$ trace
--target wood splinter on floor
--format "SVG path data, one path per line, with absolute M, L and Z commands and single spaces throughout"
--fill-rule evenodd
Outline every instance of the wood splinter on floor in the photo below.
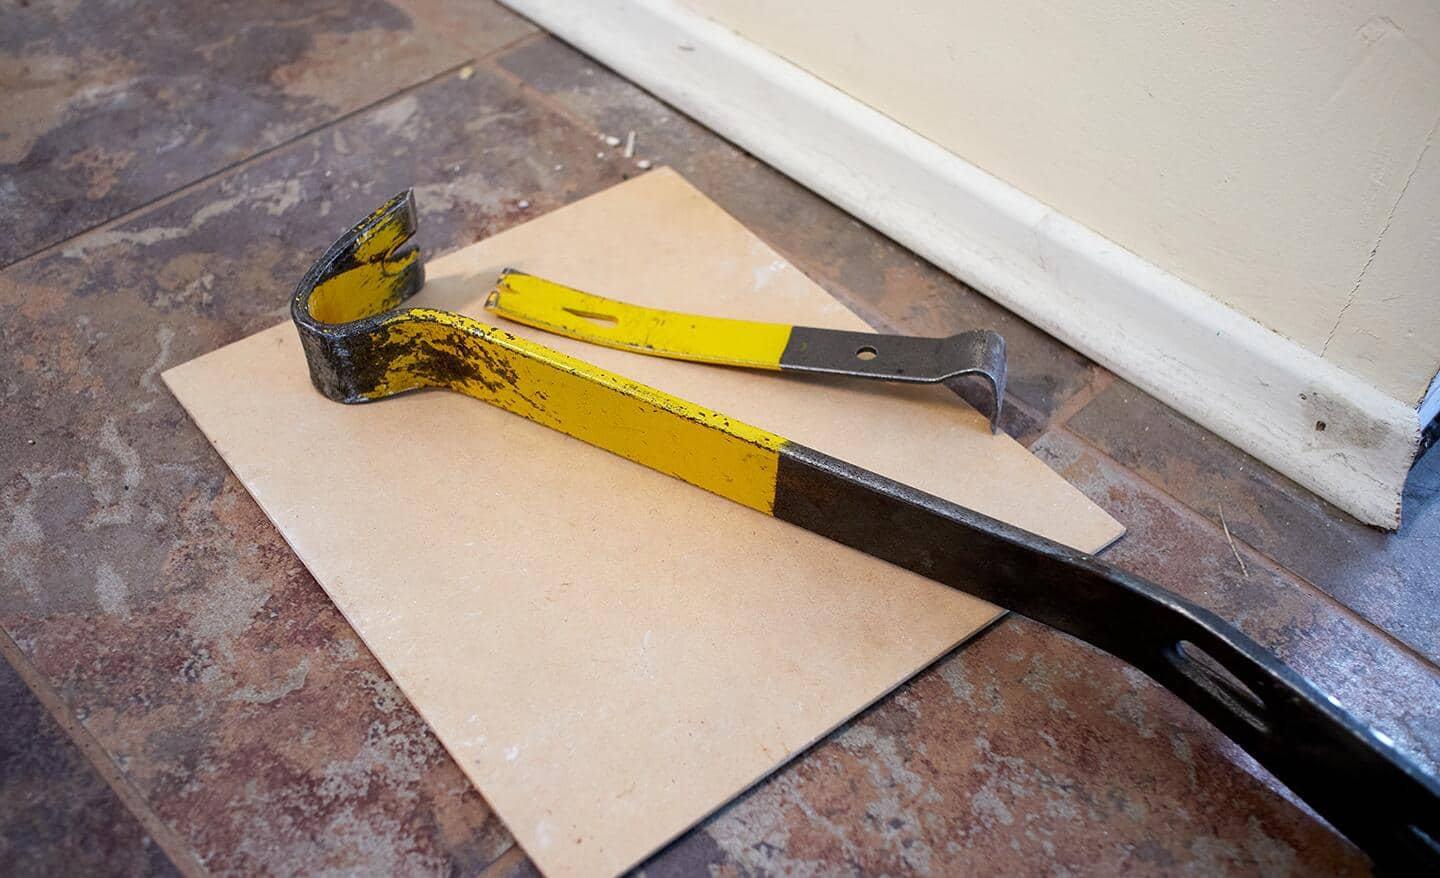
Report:
M 1234 541 L 1225 518 L 1223 510 L 1223 505 L 1217 503 L 1217 509 L 1224 534 L 1244 577 L 1248 579 L 1248 569 Z

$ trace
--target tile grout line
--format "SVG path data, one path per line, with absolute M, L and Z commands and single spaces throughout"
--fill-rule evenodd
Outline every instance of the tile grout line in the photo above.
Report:
M 1017 437 L 1013 437 L 1028 449 L 1037 441 L 1047 433 L 1050 429 L 1038 409 L 1022 399 L 1008 392 L 1005 398 L 1005 405 L 1017 408 L 1033 419 L 1038 426 L 1038 431 L 1029 442 L 1023 442 Z
M 478 64 L 485 63 L 500 55 L 547 38 L 554 37 L 551 33 L 528 19 L 521 18 L 534 29 L 531 32 L 520 36 L 481 55 L 475 56 L 471 63 Z
M 192 845 L 166 821 L 153 811 L 145 797 L 135 788 L 104 747 L 74 715 L 64 700 L 44 676 L 34 666 L 8 632 L 0 627 L 0 660 L 8 661 L 33 695 L 115 795 L 177 869 L 188 878 L 206 878 L 209 874 Z
M 512 841 L 511 845 L 477 873 L 475 878 L 502 878 L 511 873 L 511 870 L 526 861 L 528 857 L 517 841 Z
M 1102 365 L 1085 357 L 1095 371 L 1090 380 L 1063 403 L 1055 409 L 1045 426 L 1046 430 L 1067 428 L 1070 420 L 1097 398 L 1115 382 L 1115 375 Z M 1065 346 L 1067 350 L 1075 351 L 1070 346 Z
M 532 97 L 544 108 L 557 115 L 578 129 L 598 134 L 602 133 L 595 129 L 590 122 L 568 108 L 564 104 L 498 63 L 498 53 L 493 53 L 484 59 L 483 64 L 490 71 L 521 91 L 528 97 Z M 558 39 L 548 32 L 543 30 L 516 42 L 515 48 L 540 42 L 544 39 Z M 581 55 L 599 67 L 605 67 L 587 56 Z
M 1 272 L 50 256 L 78 239 L 117 227 L 202 189 L 209 184 L 236 176 L 253 165 L 296 146 L 325 131 L 354 119 L 406 95 L 456 74 L 465 67 L 475 64 L 474 60 L 468 59 L 423 80 L 395 91 L 385 96 L 302 132 L 282 142 L 263 149 L 245 158 L 210 172 L 177 188 L 136 206 L 116 216 L 79 231 L 0 267 Z
M 522 34 L 481 54 L 473 54 L 466 38 L 450 36 L 444 22 L 432 22 L 428 16 L 412 7 L 411 3 L 404 0 L 396 0 L 393 4 L 408 16 L 412 22 L 420 25 L 441 43 L 469 57 L 463 64 L 476 64 L 495 55 L 508 51 L 523 44 L 539 35 L 549 35 L 547 31 L 534 22 L 502 6 L 503 11 L 511 14 L 530 28 L 530 32 Z
M 46 255 L 81 237 L 118 226 L 146 212 L 169 203 L 211 182 L 228 176 L 245 167 L 402 96 L 453 75 L 468 66 L 478 66 L 501 54 L 552 35 L 525 19 L 535 29 L 482 54 L 470 55 L 455 64 L 427 78 L 403 87 L 383 97 L 344 113 L 230 164 L 217 169 L 138 205 L 116 216 L 102 221 L 0 266 L 0 272 Z M 441 40 L 464 53 L 469 48 L 442 35 Z M 407 15 L 434 30 L 418 15 L 406 9 Z
M 1303 585 L 1317 596 L 1320 601 L 1351 620 L 1359 627 L 1372 633 L 1385 643 L 1418 662 L 1432 675 L 1440 676 L 1440 667 L 1413 647 L 1351 608 L 1305 577 L 1287 567 L 1265 552 L 1258 549 L 1240 537 L 1234 537 L 1234 543 L 1242 547 L 1264 568 Z M 1180 510 L 1186 516 L 1201 524 L 1214 535 L 1223 539 L 1222 527 L 1143 475 L 1129 468 L 1082 435 L 1066 427 L 1058 427 L 1054 431 L 1046 430 L 1046 436 L 1053 432 L 1068 436 Z

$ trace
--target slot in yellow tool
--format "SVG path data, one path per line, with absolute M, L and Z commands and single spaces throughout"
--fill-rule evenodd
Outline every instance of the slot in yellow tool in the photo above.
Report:
M 756 369 L 826 374 L 911 383 L 938 383 L 970 374 L 985 378 L 992 433 L 998 426 L 1006 379 L 1006 359 L 1004 338 L 991 330 L 971 330 L 947 337 L 929 338 L 857 332 L 695 315 L 649 308 L 588 293 L 507 268 L 486 301 L 487 309 L 504 318 L 560 335 L 614 348 L 669 358 Z
M 429 386 L 459 391 L 1080 638 L 1130 663 L 1186 701 L 1373 857 L 1381 869 L 1400 874 L 1440 874 L 1440 786 L 1388 740 L 1362 723 L 1269 652 L 1213 613 L 1165 589 L 1079 552 L 459 314 L 432 309 L 398 307 L 424 283 L 418 250 L 403 246 L 417 228 L 413 199 L 409 191 L 394 198 L 334 243 L 301 280 L 292 300 L 292 312 L 316 387 L 331 400 L 358 404 Z

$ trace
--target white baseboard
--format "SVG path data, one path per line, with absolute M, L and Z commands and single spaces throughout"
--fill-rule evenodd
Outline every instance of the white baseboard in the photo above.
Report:
M 1440 415 L 1440 372 L 1433 378 L 1426 393 L 1420 401 L 1417 411 L 1417 419 L 1422 428 L 1426 427 Z
M 757 45 L 669 0 L 501 0 L 517 11 L 1035 324 L 1366 523 L 1386 528 L 1399 527 L 1402 488 L 1418 447 L 1420 426 L 1416 410 L 1221 304 L 1201 291 L 1044 205 Z

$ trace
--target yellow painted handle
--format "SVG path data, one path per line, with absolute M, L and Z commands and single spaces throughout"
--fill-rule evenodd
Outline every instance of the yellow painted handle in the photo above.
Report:
M 503 273 L 486 302 L 486 308 L 502 317 L 560 335 L 605 346 L 657 356 L 708 363 L 777 370 L 793 327 L 786 325 L 692 315 L 642 307 L 582 292 L 538 277 L 516 272 Z

